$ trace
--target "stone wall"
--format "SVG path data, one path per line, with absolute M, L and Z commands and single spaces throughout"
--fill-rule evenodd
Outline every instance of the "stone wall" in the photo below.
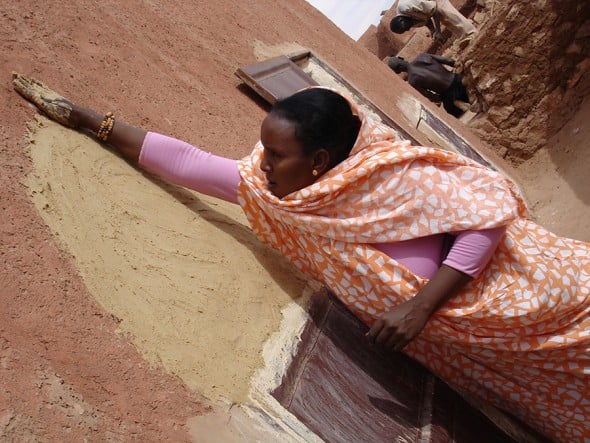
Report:
M 453 4 L 476 23 L 480 33 L 467 48 L 460 50 L 450 41 L 442 47 L 432 44 L 426 33 L 422 36 L 417 29 L 399 37 L 388 30 L 389 21 L 394 14 L 395 4 L 384 16 L 376 31 L 372 29 L 373 47 L 366 46 L 381 59 L 388 55 L 399 54 L 410 60 L 419 52 L 443 53 L 458 60 L 460 71 L 470 91 L 470 96 L 477 101 L 477 115 L 468 125 L 503 156 L 517 163 L 529 158 L 539 149 L 545 147 L 548 139 L 572 117 L 584 97 L 590 93 L 590 1 L 568 0 L 534 0 L 527 2 L 516 0 L 452 0 Z
M 483 114 L 469 124 L 477 133 L 504 156 L 518 162 L 531 157 L 539 149 L 545 146 L 547 139 L 569 120 L 584 97 L 590 90 L 589 58 L 590 40 L 590 2 L 574 0 L 538 0 L 530 2 L 487 2 L 487 19 L 477 39 L 458 57 L 463 63 L 463 75 L 473 94 L 477 96 Z

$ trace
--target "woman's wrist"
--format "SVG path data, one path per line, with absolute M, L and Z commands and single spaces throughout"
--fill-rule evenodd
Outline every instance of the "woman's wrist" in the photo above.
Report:
M 437 273 L 413 298 L 416 308 L 428 314 L 429 316 L 433 314 L 450 298 L 463 288 L 468 282 L 472 280 L 472 277 L 447 265 L 442 265 Z
M 96 112 L 90 109 L 81 107 L 76 105 L 73 105 L 71 117 L 73 123 L 77 123 L 77 128 L 81 129 L 85 129 L 90 131 L 96 134 L 97 131 L 104 117 Z
M 132 161 L 138 161 L 139 156 L 143 142 L 147 133 L 145 130 L 126 124 L 120 121 L 115 121 L 115 117 L 111 113 L 103 114 L 97 112 L 89 108 L 85 108 L 71 103 L 71 109 L 69 121 L 73 127 L 87 132 L 103 142 L 107 142 L 118 151 L 126 158 Z
M 435 285 L 427 284 L 424 288 L 417 293 L 412 299 L 414 304 L 414 308 L 426 314 L 430 317 L 438 308 L 446 298 L 446 294 L 443 293 L 433 286 Z

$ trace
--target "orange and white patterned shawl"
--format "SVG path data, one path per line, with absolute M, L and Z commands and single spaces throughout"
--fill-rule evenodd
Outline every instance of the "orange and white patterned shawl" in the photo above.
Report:
M 326 285 L 361 319 L 369 325 L 380 315 L 413 296 L 427 282 L 370 245 L 375 243 L 394 242 L 446 232 L 507 226 L 507 232 L 485 270 L 433 316 L 423 331 L 404 351 L 450 383 L 489 400 L 532 424 L 556 441 L 581 441 L 590 438 L 590 388 L 590 244 L 558 237 L 525 218 L 525 206 L 511 182 L 499 174 L 465 157 L 439 149 L 411 145 L 406 141 L 397 141 L 393 130 L 363 115 L 355 108 L 362 122 L 359 137 L 349 157 L 308 187 L 279 199 L 267 191 L 265 175 L 260 169 L 263 147 L 259 142 L 250 155 L 238 162 L 242 180 L 238 191 L 240 203 L 256 235 L 265 243 L 279 250 L 300 270 Z

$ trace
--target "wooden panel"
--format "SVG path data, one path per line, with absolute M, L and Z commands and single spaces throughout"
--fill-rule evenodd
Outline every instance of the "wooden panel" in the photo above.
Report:
M 311 86 L 316 86 L 319 84 L 314 80 L 289 58 L 285 56 L 281 56 L 256 64 L 247 66 L 240 68 L 236 71 L 236 75 L 240 78 L 266 100 L 272 104 L 281 99 L 287 97 L 304 88 Z
M 311 430 L 327 442 L 369 442 L 386 441 L 407 442 L 506 443 L 515 441 L 496 426 L 482 414 L 468 404 L 443 382 L 420 365 L 402 354 L 386 352 L 369 345 L 364 336 L 367 328 L 336 300 L 325 296 L 314 299 L 310 311 L 312 318 L 302 336 L 302 342 L 297 354 L 282 383 L 272 394 L 286 408 Z
M 447 146 L 456 152 L 474 160 L 483 165 L 495 170 L 495 167 L 486 160 L 474 149 L 458 134 L 430 111 L 425 107 L 421 105 L 420 118 L 417 129 L 426 135 L 433 134 L 438 138 L 443 138 L 438 142 L 443 146 Z

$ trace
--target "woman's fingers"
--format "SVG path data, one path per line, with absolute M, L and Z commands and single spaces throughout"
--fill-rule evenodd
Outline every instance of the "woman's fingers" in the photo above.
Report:
M 16 91 L 26 99 L 31 102 L 39 109 L 45 113 L 50 118 L 61 124 L 70 127 L 74 126 L 70 121 L 70 116 L 72 109 L 71 104 L 63 97 L 38 80 L 13 72 L 13 86 Z
M 406 338 L 398 338 L 395 342 L 390 348 L 391 349 L 395 351 L 400 351 L 404 348 L 412 341 Z
M 400 341 L 398 336 L 394 334 L 390 336 L 384 345 L 385 348 L 390 349 L 395 349 L 399 342 Z
M 386 322 L 380 319 L 381 320 L 377 320 L 373 326 L 366 335 L 370 342 L 377 344 L 382 345 L 386 348 L 393 349 L 401 343 L 399 342 L 406 341 L 397 334 L 397 330 L 391 327 L 387 326 Z
M 41 97 L 45 103 L 42 109 L 53 119 L 64 125 L 71 127 L 76 127 L 77 125 L 72 122 L 71 116 L 72 110 L 72 106 L 70 102 L 64 99 L 50 99 L 45 97 Z
M 399 333 L 397 330 L 392 330 L 388 332 L 387 339 L 383 342 L 383 346 L 387 349 L 397 351 L 401 351 L 411 340 L 404 334 Z
M 371 343 L 381 345 L 385 348 L 390 350 L 401 351 L 411 340 L 403 334 L 398 333 L 397 329 L 387 326 L 385 321 L 381 320 L 377 320 L 366 335 L 367 338 Z
M 383 328 L 384 324 L 383 320 L 379 319 L 373 324 L 373 325 L 367 333 L 366 336 L 369 341 L 374 344 L 377 343 L 377 338 Z

